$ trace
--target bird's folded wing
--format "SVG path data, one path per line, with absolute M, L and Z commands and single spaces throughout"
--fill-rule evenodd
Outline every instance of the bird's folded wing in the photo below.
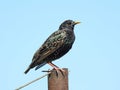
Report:
M 38 61 L 40 62 L 41 61 L 54 52 L 64 44 L 66 37 L 66 32 L 64 31 L 59 31 L 61 30 L 54 32 L 45 42 L 37 51 L 34 55 L 33 57 L 33 61 L 31 62 Z

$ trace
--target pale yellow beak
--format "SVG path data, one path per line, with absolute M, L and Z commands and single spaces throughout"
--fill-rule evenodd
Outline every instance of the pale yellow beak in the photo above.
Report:
M 75 21 L 75 23 L 74 21 L 75 25 L 80 23 L 82 22 Z

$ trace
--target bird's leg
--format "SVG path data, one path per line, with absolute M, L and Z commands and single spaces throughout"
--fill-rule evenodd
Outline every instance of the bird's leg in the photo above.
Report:
M 55 69 L 57 71 L 57 74 L 58 74 L 58 71 L 60 71 L 62 73 L 63 76 L 65 76 L 63 72 L 65 72 L 65 70 L 61 69 L 57 66 L 51 62 L 48 62 L 49 65 L 53 67 L 53 69 Z M 58 75 L 57 76 L 58 76 Z
M 60 68 L 51 62 L 48 62 L 49 65 L 53 67 L 53 69 L 54 69 L 58 72 L 59 69 L 60 71 Z M 53 70 L 49 70 L 47 71 L 42 71 L 45 72 L 49 72 Z
M 54 68 L 56 70 L 58 70 L 60 68 L 51 62 L 48 62 L 48 64 Z
M 48 62 L 48 64 L 54 68 L 54 69 L 64 71 L 64 70 L 60 68 L 51 62 Z

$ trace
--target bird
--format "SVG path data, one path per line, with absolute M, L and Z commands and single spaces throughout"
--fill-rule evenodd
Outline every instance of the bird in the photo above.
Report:
M 27 69 L 24 73 L 27 74 L 29 70 L 35 67 L 36 67 L 35 70 L 39 69 L 40 68 L 46 64 L 48 64 L 54 68 L 56 70 L 60 69 L 59 67 L 52 63 L 52 61 L 53 61 L 60 58 L 66 54 L 72 47 L 73 44 L 75 40 L 74 27 L 75 25 L 80 23 L 81 22 L 70 20 L 65 20 L 59 27 L 59 29 L 50 35 L 46 40 L 41 46 L 35 53 L 33 56 L 32 61 L 31 63 Z

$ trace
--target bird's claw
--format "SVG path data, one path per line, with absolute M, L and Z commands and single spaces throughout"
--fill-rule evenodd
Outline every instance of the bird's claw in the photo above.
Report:
M 56 73 L 57 78 L 59 76 L 59 72 L 63 75 L 61 76 L 65 76 L 65 70 L 63 69 L 58 68 L 54 68 L 51 70 L 44 70 L 41 72 L 48 72 L 46 73 L 53 72 L 55 69 Z
M 49 70 L 44 70 L 41 72 L 51 72 L 50 68 Z
M 61 76 L 65 76 L 65 70 L 58 68 L 54 68 L 51 70 L 56 70 L 56 74 L 58 78 L 59 72 L 63 75 Z

